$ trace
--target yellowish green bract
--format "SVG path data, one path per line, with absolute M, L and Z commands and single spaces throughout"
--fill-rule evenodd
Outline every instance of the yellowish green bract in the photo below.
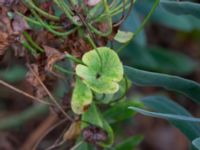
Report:
M 117 42 L 122 43 L 127 43 L 128 42 L 133 38 L 134 34 L 135 33 L 129 32 L 127 32 L 118 30 L 118 31 L 115 37 L 114 38 Z
M 81 78 L 78 78 L 77 77 L 75 86 L 72 97 L 71 105 L 73 112 L 77 114 L 81 114 L 85 112 L 85 110 L 92 102 L 92 93 L 90 89 L 79 79 Z
M 90 51 L 84 54 L 82 60 L 85 65 L 79 64 L 76 68 L 76 74 L 83 79 L 83 82 L 90 88 L 94 91 L 98 93 L 112 94 L 113 93 L 117 92 L 119 88 L 119 84 L 117 83 L 122 80 L 124 71 L 123 72 L 123 67 L 121 62 L 116 52 L 111 49 L 107 47 L 100 47 L 98 48 Z

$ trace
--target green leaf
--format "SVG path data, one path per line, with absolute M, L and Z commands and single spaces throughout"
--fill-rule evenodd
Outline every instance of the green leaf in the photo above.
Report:
M 196 139 L 192 141 L 192 144 L 199 150 L 200 150 L 200 137 L 198 138 L 196 138 Z
M 144 101 L 144 105 L 150 109 L 157 112 L 171 114 L 180 115 L 190 117 L 192 117 L 192 115 L 186 110 L 181 106 L 175 102 L 166 97 L 160 96 L 147 96 L 149 97 L 144 97 L 142 100 L 143 103 Z M 191 141 L 200 136 L 200 127 L 199 123 L 192 122 L 186 121 L 180 121 L 176 120 L 176 121 L 172 119 L 168 119 L 168 121 L 178 128 L 182 133 L 186 135 L 187 138 Z
M 88 111 L 86 112 L 82 115 L 82 119 L 83 121 L 88 122 L 93 125 L 98 127 L 103 128 L 103 121 L 101 116 L 95 104 L 93 103 L 92 103 Z
M 161 1 L 161 3 L 160 1 L 162 7 L 166 9 L 168 12 L 178 15 L 190 15 L 195 17 L 199 19 L 200 19 L 200 4 L 196 3 L 183 1 L 183 2 L 178 1 L 162 0 Z
M 14 66 L 10 68 L 4 70 L 0 70 L 0 78 L 4 78 L 2 79 L 5 80 L 9 82 L 16 82 L 24 79 L 27 71 L 28 70 L 24 67 L 16 65 L 17 66 Z
M 92 50 L 84 54 L 82 60 L 85 65 L 79 64 L 76 68 L 76 74 L 82 78 L 84 83 L 90 88 L 94 91 L 98 93 L 102 93 L 111 94 L 117 92 L 119 88 L 118 82 L 122 80 L 123 76 L 123 69 L 122 64 L 118 56 L 114 51 L 107 47 L 99 47 L 101 48 L 97 48 L 97 50 Z
M 179 77 L 171 75 L 164 74 L 151 72 L 145 71 L 130 67 L 126 66 L 125 67 L 125 72 L 129 79 L 135 84 L 143 86 L 164 87 L 163 88 L 184 94 L 185 96 L 189 97 L 193 100 L 198 103 L 200 103 L 200 84 L 196 83 L 196 82 Z
M 198 66 L 196 62 L 187 56 L 169 49 L 165 49 L 160 47 L 142 47 L 137 45 L 132 42 L 120 53 L 120 55 L 125 65 L 126 64 L 127 64 L 131 66 L 135 66 L 139 68 L 161 72 L 166 73 L 171 73 L 181 75 L 187 75 L 194 71 Z M 131 54 L 134 53 L 134 55 Z
M 153 48 L 149 48 L 149 51 L 152 56 L 156 62 L 158 67 L 157 66 L 157 70 L 161 70 L 162 72 L 166 72 L 175 74 L 179 74 L 183 75 L 188 74 L 194 71 L 198 66 L 196 62 L 187 56 L 183 54 L 176 52 L 175 52 L 172 50 L 162 48 L 158 47 L 151 47 Z
M 141 20 L 139 15 L 135 9 L 132 9 L 129 16 L 127 18 L 122 25 L 122 30 L 129 31 L 129 32 L 133 32 L 133 33 L 139 28 L 141 24 Z M 147 42 L 146 36 L 144 30 L 143 30 L 135 37 L 134 42 L 135 42 L 139 45 L 144 46 L 148 43 Z
M 108 136 L 108 137 L 107 141 L 103 142 L 104 143 L 99 143 L 100 145 L 104 147 L 108 147 L 113 144 L 114 140 L 114 135 L 113 131 L 111 127 L 105 119 L 104 119 L 94 103 L 90 106 L 90 107 L 88 111 L 82 115 L 82 120 L 85 122 L 87 122 L 93 125 L 101 128 L 105 131 L 107 132 Z M 83 127 L 84 129 L 86 126 L 86 124 L 84 124 Z
M 131 110 L 127 109 L 129 105 L 130 106 L 143 107 L 143 104 L 140 102 L 136 100 L 124 100 L 126 101 L 119 102 L 111 106 L 111 108 L 110 108 L 103 113 L 103 115 L 107 121 L 111 124 L 119 122 L 129 118 L 133 116 L 134 114 L 135 116 L 135 112 Z
M 132 38 L 134 34 L 135 33 L 130 32 L 126 32 L 124 31 L 118 30 L 117 34 L 115 35 L 114 40 L 120 43 L 125 43 L 129 42 Z
M 82 144 L 78 146 L 75 150 L 95 150 L 95 148 L 91 145 L 87 144 L 89 143 L 83 142 Z
M 165 10 L 162 6 L 158 6 L 155 12 L 151 18 L 151 21 L 162 24 L 162 25 L 175 29 L 185 31 L 189 31 L 197 29 L 200 29 L 199 23 L 200 25 L 200 21 L 199 19 L 194 17 L 190 15 L 177 15 L 173 13 L 171 13 Z M 143 16 L 143 15 L 147 15 L 150 9 L 151 9 L 151 5 L 153 4 L 154 0 L 149 0 L 144 3 L 141 1 L 137 1 L 136 5 L 135 6 L 136 10 Z
M 123 142 L 119 143 L 115 148 L 115 150 L 132 150 L 136 148 L 136 146 L 138 146 L 143 139 L 143 136 L 137 135 L 139 136 L 134 136 L 127 138 L 129 139 L 124 139 Z
M 37 118 L 41 116 L 46 115 L 48 113 L 49 107 L 48 105 L 40 104 L 33 106 L 23 111 L 18 114 L 17 114 L 10 116 L 6 116 L 5 118 L 1 118 L 0 121 L 1 122 L 0 125 L 0 131 L 3 131 L 11 129 L 18 128 L 26 124 L 28 122 L 33 120 L 31 119 Z
M 73 112 L 77 114 L 82 114 L 86 111 L 88 107 L 92 102 L 92 93 L 90 89 L 79 79 L 81 78 L 77 78 L 76 81 L 75 87 L 73 91 L 71 105 Z
M 199 123 L 200 122 L 200 118 L 188 117 L 183 115 L 179 115 L 164 113 L 154 112 L 139 108 L 130 106 L 129 109 L 131 109 L 135 111 L 140 113 L 141 114 L 142 114 L 146 116 L 158 118 L 167 119 L 182 121 L 197 122 Z

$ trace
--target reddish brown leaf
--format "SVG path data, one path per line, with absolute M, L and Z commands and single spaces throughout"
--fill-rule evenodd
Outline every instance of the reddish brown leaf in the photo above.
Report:
M 44 49 L 46 54 L 47 60 L 45 68 L 45 70 L 53 73 L 53 65 L 58 61 L 63 59 L 65 55 L 66 54 L 63 54 L 56 49 L 48 46 L 43 46 Z
M 24 31 L 25 30 L 29 29 L 29 25 L 27 23 L 24 19 L 24 18 L 18 15 L 15 15 L 14 17 L 14 21 L 13 19 L 12 24 L 13 32 L 20 33 Z
M 0 55 L 3 55 L 5 52 L 8 46 L 9 46 L 8 35 L 7 33 L 0 31 L 0 38 L 1 36 L 0 41 Z
M 0 0 L 0 6 L 10 6 L 14 4 L 17 4 L 19 0 Z
M 72 54 L 73 56 L 81 58 L 84 53 L 92 49 L 92 46 L 87 42 L 83 39 L 79 37 L 78 38 L 76 34 L 74 35 L 68 36 L 70 37 L 66 39 L 62 48 L 63 50 L 68 52 Z
M 81 131 L 81 121 L 76 121 L 74 122 L 73 122 L 69 128 L 65 133 L 63 137 L 64 140 L 66 141 L 76 139 L 79 135 Z

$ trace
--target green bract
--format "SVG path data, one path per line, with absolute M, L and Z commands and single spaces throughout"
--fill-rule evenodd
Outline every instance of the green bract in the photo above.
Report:
M 123 67 L 121 62 L 118 56 L 112 49 L 105 47 L 101 47 L 94 50 L 92 50 L 84 54 L 82 60 L 85 65 L 79 64 L 76 68 L 76 74 L 83 79 L 83 82 L 90 88 L 94 91 L 98 93 L 104 93 L 109 94 L 117 92 L 119 88 L 119 86 L 118 82 L 122 80 L 123 76 Z
M 81 114 L 85 112 L 90 104 L 92 103 L 92 93 L 90 89 L 78 78 L 76 80 L 76 84 L 73 92 L 71 104 L 72 110 L 77 114 Z
M 128 42 L 133 38 L 134 34 L 135 33 L 129 32 L 127 32 L 119 30 L 118 31 L 114 38 L 117 42 L 122 43 L 127 43 Z

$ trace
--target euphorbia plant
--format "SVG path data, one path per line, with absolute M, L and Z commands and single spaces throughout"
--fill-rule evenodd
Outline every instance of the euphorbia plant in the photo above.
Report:
M 125 95 L 129 87 L 127 78 L 124 74 L 124 71 L 122 63 L 116 51 L 113 49 L 107 46 L 108 42 L 113 40 L 114 36 L 116 41 L 124 43 L 129 42 L 134 34 L 130 33 L 129 37 L 124 40 L 123 38 L 126 34 L 126 32 L 112 30 L 115 26 L 117 30 L 126 17 L 125 13 L 129 13 L 135 1 L 124 0 L 126 1 L 116 1 L 108 2 L 107 0 L 97 1 L 83 1 L 83 3 L 76 1 L 69 1 L 65 2 L 60 0 L 54 0 L 52 5 L 47 9 L 50 9 L 56 7 L 55 11 L 61 11 L 61 17 L 54 14 L 49 14 L 40 8 L 32 1 L 24 1 L 24 3 L 29 9 L 31 13 L 29 16 L 25 16 L 19 13 L 26 20 L 30 23 L 46 29 L 53 34 L 61 39 L 66 39 L 70 36 L 74 35 L 78 38 L 84 39 L 84 42 L 90 45 L 91 49 L 85 49 L 81 56 L 82 57 L 71 54 L 66 48 L 65 53 L 60 52 L 56 54 L 61 58 L 56 58 L 51 64 L 66 57 L 69 60 L 73 62 L 75 66 L 71 72 L 65 68 L 66 67 L 55 64 L 53 69 L 57 69 L 61 72 L 66 72 L 72 74 L 75 79 L 70 81 L 75 83 L 72 91 L 71 104 L 71 109 L 75 115 L 79 115 L 78 120 L 74 118 L 76 121 L 71 126 L 64 136 L 65 139 L 69 140 L 74 129 L 81 128 L 79 135 L 75 132 L 82 139 L 98 148 L 112 147 L 114 140 L 113 130 L 108 121 L 103 115 L 99 108 L 102 104 L 108 107 L 112 102 L 112 105 L 119 102 L 122 103 L 125 99 Z M 47 54 L 47 50 L 52 51 L 47 46 L 43 46 L 44 50 L 35 42 L 27 32 L 24 32 L 24 37 L 21 43 L 35 55 L 42 55 L 43 52 Z M 112 18 L 118 15 L 120 17 L 119 21 L 114 22 Z M 143 105 L 138 102 L 133 102 L 134 105 Z M 69 25 L 66 29 L 65 24 L 69 21 Z M 100 44 L 102 39 L 106 42 Z M 128 108 L 126 112 L 132 113 Z M 66 116 L 66 112 L 60 111 Z M 80 120 L 82 121 L 81 125 L 79 128 Z M 92 134 L 88 137 L 86 134 Z M 100 41 L 96 40 L 97 37 Z M 60 110 L 63 109 L 59 107 Z

